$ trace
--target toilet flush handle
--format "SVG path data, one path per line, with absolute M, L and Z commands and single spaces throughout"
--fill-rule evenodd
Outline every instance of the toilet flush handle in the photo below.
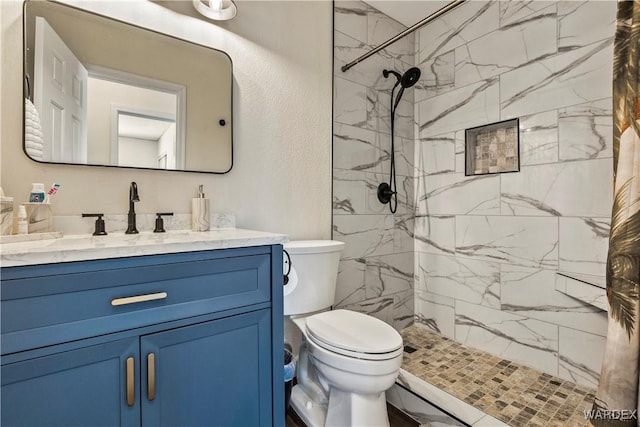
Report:
M 283 282 L 283 296 L 287 296 L 297 287 L 298 283 L 298 279 L 296 271 L 292 264 L 291 258 L 289 254 L 286 250 L 283 250 L 285 256 L 283 260 L 283 269 L 284 273 Z
M 283 263 L 287 265 L 287 269 L 285 274 L 284 272 L 283 284 L 286 286 L 289 281 L 289 275 L 291 272 L 292 265 L 291 258 L 289 254 L 286 250 L 283 249 L 283 253 L 285 254 L 287 259 L 287 260 Z

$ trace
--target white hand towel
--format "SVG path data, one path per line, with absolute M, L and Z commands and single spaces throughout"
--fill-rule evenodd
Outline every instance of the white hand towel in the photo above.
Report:
M 43 136 L 38 112 L 33 104 L 29 99 L 25 99 L 25 150 L 29 156 L 36 160 L 43 160 L 43 150 L 44 152 Z

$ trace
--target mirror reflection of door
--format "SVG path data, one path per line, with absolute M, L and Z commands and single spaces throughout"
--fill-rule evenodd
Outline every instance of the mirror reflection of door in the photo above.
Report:
M 167 156 L 166 166 L 162 169 L 181 169 L 183 164 L 184 148 L 184 138 L 180 138 L 180 131 L 177 119 L 179 99 L 180 94 L 171 88 L 160 89 L 157 82 L 149 82 L 141 80 L 134 82 L 132 76 L 127 76 L 126 81 L 119 75 L 114 75 L 108 70 L 96 70 L 90 67 L 88 83 L 89 127 L 88 133 L 89 163 L 148 168 L 158 168 L 158 159 L 162 155 L 148 147 L 160 140 Z M 139 147 L 134 156 L 122 155 L 121 151 L 128 152 L 131 147 Z M 121 143 L 121 138 L 127 138 L 127 142 Z M 132 140 L 139 140 L 136 145 Z M 143 145 L 149 148 L 142 150 Z
M 139 115 L 131 112 L 119 111 L 117 115 L 117 166 L 124 166 L 169 169 L 175 169 L 176 126 L 174 119 L 155 116 Z
M 34 72 L 35 76 L 33 102 L 38 113 L 42 130 L 41 147 L 29 147 L 42 153 L 41 160 L 66 163 L 101 164 L 149 168 L 184 169 L 184 105 L 185 87 L 90 64 L 84 66 L 44 18 L 36 16 Z M 177 127 L 177 117 L 182 117 L 182 123 Z
M 42 145 L 42 160 L 49 161 L 71 163 L 87 163 L 87 83 L 88 73 L 86 69 L 43 17 L 36 17 L 36 55 L 34 63 L 35 78 L 34 104 L 40 115 L 40 122 L 43 132 Z

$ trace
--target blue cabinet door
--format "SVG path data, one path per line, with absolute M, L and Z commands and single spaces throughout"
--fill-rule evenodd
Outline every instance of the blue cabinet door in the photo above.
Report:
M 265 309 L 144 336 L 140 339 L 141 357 L 143 361 L 142 378 L 142 425 L 150 427 L 163 426 L 225 426 L 268 426 L 272 425 L 271 314 L 270 309 Z
M 32 426 L 36 427 L 53 426 L 77 427 L 96 426 L 135 426 L 140 424 L 139 375 L 139 341 L 137 337 L 106 343 L 4 365 L 1 369 L 1 409 L 0 422 L 2 426 Z M 127 388 L 131 384 L 134 400 L 127 401 Z M 130 375 L 127 379 L 128 368 Z

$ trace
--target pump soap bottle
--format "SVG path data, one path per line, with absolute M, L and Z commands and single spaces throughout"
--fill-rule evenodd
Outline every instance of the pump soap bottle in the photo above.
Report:
M 199 185 L 198 197 L 193 199 L 192 200 L 192 231 L 208 231 L 210 227 L 209 199 L 205 198 L 203 190 L 203 185 Z

